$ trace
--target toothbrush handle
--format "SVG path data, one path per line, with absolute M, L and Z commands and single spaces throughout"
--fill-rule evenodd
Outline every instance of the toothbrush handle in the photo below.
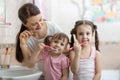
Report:
M 72 47 L 68 49 L 70 50 L 68 51 L 71 51 L 75 48 Z
M 74 47 L 70 47 L 72 48 L 69 48 L 69 52 L 70 51 L 74 50 Z M 81 45 L 80 46 L 86 43 L 84 42 L 79 44 Z
M 46 45 L 43 47 L 48 48 L 52 48 L 50 46 Z
M 74 47 L 70 47 L 72 48 L 69 48 L 69 52 L 70 51 L 74 50 Z M 43 47 L 48 48 L 52 48 L 50 46 L 46 45 Z M 81 45 L 85 44 L 83 43 L 85 42 L 81 43 L 79 44 Z

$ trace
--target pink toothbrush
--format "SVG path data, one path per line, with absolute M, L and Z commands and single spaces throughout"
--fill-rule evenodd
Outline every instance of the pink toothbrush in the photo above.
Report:
M 49 48 L 53 50 L 58 51 L 58 49 L 56 49 L 47 45 L 45 45 L 45 48 Z
M 71 51 L 75 48 L 73 47 L 72 47 L 68 50 Z M 86 43 L 87 42 L 84 42 L 80 43 L 80 45 L 82 45 Z
M 49 48 L 53 50 L 58 51 L 58 49 L 56 49 L 47 45 L 43 46 L 46 48 Z M 74 47 L 72 47 L 68 49 L 70 50 L 68 51 L 72 51 L 74 48 Z M 80 45 L 82 45 L 86 43 L 87 42 L 84 42 L 80 43 Z

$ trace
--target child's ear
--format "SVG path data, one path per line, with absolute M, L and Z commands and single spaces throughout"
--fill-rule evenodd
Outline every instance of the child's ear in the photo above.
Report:
M 28 25 L 24 23 L 22 23 L 27 29 L 28 27 Z

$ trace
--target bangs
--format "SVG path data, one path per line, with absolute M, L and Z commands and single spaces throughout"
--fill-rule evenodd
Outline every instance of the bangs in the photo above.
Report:
M 52 39 L 55 40 L 63 40 L 63 43 L 66 39 L 68 43 L 69 41 L 69 39 L 67 35 L 63 33 L 58 33 L 54 35 Z

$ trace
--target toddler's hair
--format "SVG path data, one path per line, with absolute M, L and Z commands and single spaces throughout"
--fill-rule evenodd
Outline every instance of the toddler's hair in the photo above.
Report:
M 63 40 L 67 39 L 67 45 L 69 43 L 69 39 L 67 35 L 64 33 L 57 33 L 53 35 L 54 36 L 49 35 L 44 39 L 44 43 L 47 45 L 50 45 L 51 40 L 57 39 L 58 40 Z

